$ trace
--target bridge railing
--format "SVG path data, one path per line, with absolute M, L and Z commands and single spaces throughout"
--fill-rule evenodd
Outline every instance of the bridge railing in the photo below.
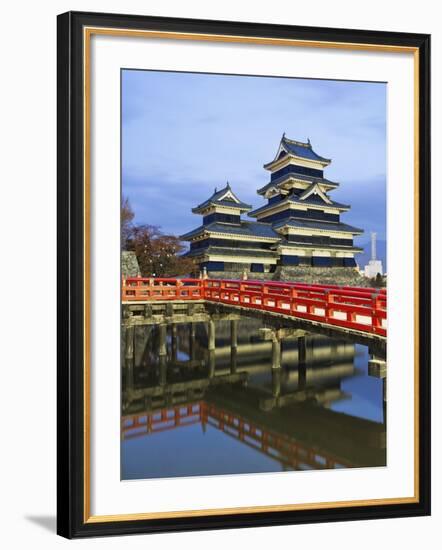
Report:
M 386 293 L 375 289 L 342 287 L 322 285 L 311 285 L 281 282 L 239 281 L 208 279 L 205 283 L 204 296 L 206 300 L 240 306 L 293 316 L 300 318 L 378 334 L 386 336 Z
M 190 300 L 203 299 L 203 280 L 190 278 L 183 279 L 169 278 L 147 278 L 137 277 L 123 279 L 122 284 L 122 300 L 125 301 Z
M 386 336 L 387 328 L 387 295 L 385 289 L 378 289 L 359 287 L 340 287 L 336 285 L 312 285 L 301 283 L 215 279 L 128 278 L 123 280 L 122 295 L 123 301 L 188 300 L 196 300 L 200 299 L 253 309 L 257 309 L 366 332 Z

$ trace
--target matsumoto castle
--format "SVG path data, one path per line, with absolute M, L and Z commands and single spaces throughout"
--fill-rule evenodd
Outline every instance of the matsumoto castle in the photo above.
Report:
M 363 230 L 342 222 L 340 218 L 342 213 L 349 210 L 350 206 L 333 201 L 328 194 L 340 185 L 324 177 L 324 170 L 332 161 L 318 155 L 313 149 L 309 139 L 306 143 L 289 139 L 283 134 L 275 158 L 263 167 L 270 172 L 270 181 L 256 192 L 267 202 L 253 211 L 252 206 L 241 201 L 229 183 L 191 211 L 202 216 L 202 225 L 180 237 L 190 243 L 190 249 L 186 255 L 194 258 L 200 269 L 212 274 L 238 275 L 249 272 L 254 274 L 280 272 L 285 270 L 291 273 L 313 271 L 325 272 L 324 268 L 342 268 L 330 270 L 334 272 L 355 272 L 355 255 L 363 250 L 353 245 L 353 236 L 362 234 Z M 241 215 L 246 214 L 257 221 L 243 219 Z

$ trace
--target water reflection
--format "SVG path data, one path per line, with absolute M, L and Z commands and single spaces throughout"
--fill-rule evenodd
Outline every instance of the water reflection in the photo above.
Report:
M 385 373 L 369 364 L 370 355 L 367 346 L 296 329 L 277 329 L 265 326 L 256 319 L 231 315 L 222 320 L 219 316 L 208 316 L 205 322 L 130 324 L 123 329 L 122 448 L 122 479 L 129 479 L 353 467 L 383 466 L 386 462 Z

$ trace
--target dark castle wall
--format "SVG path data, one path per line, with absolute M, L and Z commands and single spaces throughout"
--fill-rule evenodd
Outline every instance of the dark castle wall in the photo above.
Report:
M 320 178 L 324 177 L 323 176 L 323 170 L 314 169 L 302 166 L 290 164 L 272 173 L 271 176 L 271 182 L 285 175 L 292 174 L 298 174 Z

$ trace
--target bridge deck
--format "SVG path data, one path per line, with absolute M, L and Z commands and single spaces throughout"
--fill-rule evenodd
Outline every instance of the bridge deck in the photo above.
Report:
M 387 332 L 387 295 L 385 289 L 342 287 L 331 285 L 308 285 L 299 283 L 205 279 L 167 279 L 132 278 L 123 280 L 122 293 L 123 303 L 141 302 L 146 304 L 162 301 L 201 301 L 233 307 L 245 312 L 258 311 L 285 319 L 298 319 L 313 325 L 332 327 L 338 327 L 352 333 L 368 334 L 377 338 L 385 339 Z

